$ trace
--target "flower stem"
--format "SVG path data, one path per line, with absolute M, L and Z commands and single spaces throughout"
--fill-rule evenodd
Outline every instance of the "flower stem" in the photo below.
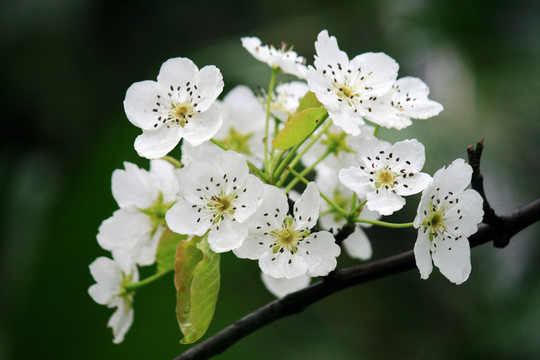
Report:
M 328 156 L 332 151 L 327 149 L 327 151 L 312 164 L 308 167 L 304 169 L 299 174 L 303 177 L 308 173 L 318 164 Z M 290 191 L 299 180 L 299 178 L 295 177 L 287 186 L 284 191 L 287 193 Z
M 346 211 L 323 193 L 319 191 L 320 196 L 337 212 L 341 215 L 345 217 L 349 216 L 348 215 Z M 310 183 L 309 182 L 308 180 L 299 173 L 290 167 L 288 170 L 301 181 L 306 184 Z
M 280 67 L 273 68 L 269 86 L 267 95 L 266 114 L 265 130 L 264 147 L 264 170 L 268 177 L 270 176 L 269 161 L 268 152 L 269 130 L 270 111 L 271 107 L 271 101 L 272 95 L 274 90 L 275 82 L 277 75 L 280 71 Z
M 373 133 L 373 136 L 376 137 L 379 131 L 380 127 L 380 125 L 376 125 Z
M 414 227 L 413 222 L 407 223 L 392 223 L 381 221 L 364 219 L 354 218 L 353 221 L 356 222 L 367 223 L 379 226 L 387 227 L 392 228 L 401 228 Z
M 168 270 L 162 271 L 159 271 L 152 275 L 140 281 L 132 283 L 130 283 L 124 286 L 125 291 L 134 291 L 151 283 L 155 281 L 172 271 L 172 269 Z
M 172 156 L 167 155 L 163 157 L 162 158 L 162 159 L 167 161 L 177 168 L 182 168 L 183 166 L 183 164 L 178 160 L 172 157 Z
M 295 166 L 301 158 L 319 139 L 328 129 L 332 123 L 331 121 L 327 122 L 324 127 L 307 145 L 298 155 L 296 152 L 301 145 L 308 139 L 309 139 L 314 132 L 327 120 L 329 114 L 326 114 L 311 133 L 302 141 L 298 144 L 294 146 L 280 164 L 276 170 L 272 175 L 272 179 L 279 179 L 277 183 L 278 187 L 282 186 L 286 178 L 286 172 L 284 175 L 284 170 Z

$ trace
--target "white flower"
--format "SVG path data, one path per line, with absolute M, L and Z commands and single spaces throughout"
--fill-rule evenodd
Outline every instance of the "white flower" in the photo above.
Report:
M 333 121 L 347 133 L 353 135 L 360 135 L 360 127 L 364 122 L 363 117 L 373 111 L 371 102 L 378 97 L 387 94 L 396 80 L 399 66 L 392 58 L 383 53 L 365 53 L 357 56 L 349 61 L 347 54 L 339 49 L 336 38 L 328 36 L 328 31 L 324 30 L 319 33 L 315 46 L 317 54 L 314 63 L 315 67 L 309 66 L 306 77 L 310 90 L 314 92 L 320 102 L 324 105 Z
M 205 66 L 200 71 L 193 62 L 186 58 L 174 58 L 166 61 L 161 67 L 157 81 L 143 81 L 132 84 L 127 90 L 124 102 L 124 108 L 129 121 L 143 130 L 143 134 L 138 136 L 135 142 L 135 148 L 140 156 L 152 159 L 163 157 L 173 149 L 179 142 L 182 137 L 194 146 L 210 139 L 221 126 L 222 120 L 218 108 L 214 103 L 224 86 L 221 73 L 215 66 Z
M 306 275 L 301 275 L 297 277 L 291 279 L 283 278 L 275 278 L 261 271 L 261 278 L 266 288 L 275 296 L 279 298 L 283 297 L 293 292 L 297 291 L 306 287 L 310 284 L 311 278 Z
M 309 90 L 309 89 L 306 83 L 298 81 L 294 81 L 292 82 L 284 83 L 277 86 L 274 94 L 271 99 L 271 111 L 272 115 L 283 122 L 287 121 L 288 117 L 294 113 L 297 109 L 300 101 Z M 263 98 L 263 103 L 266 104 L 266 99 Z
M 243 47 L 247 50 L 258 60 L 265 63 L 273 68 L 279 68 L 285 73 L 294 75 L 301 79 L 305 79 L 307 69 L 305 65 L 306 61 L 304 57 L 300 56 L 290 48 L 288 50 L 284 44 L 280 50 L 271 45 L 261 45 L 261 40 L 256 37 L 243 37 L 241 39 Z
M 411 118 L 422 119 L 427 119 L 440 113 L 443 109 L 442 105 L 437 102 L 428 99 L 429 92 L 429 88 L 423 81 L 418 78 L 412 77 L 405 77 L 397 80 L 388 94 L 369 101 L 372 111 L 365 115 L 366 119 L 384 127 L 398 129 L 402 129 L 412 124 Z
M 119 260 L 114 260 L 104 257 L 98 257 L 89 267 L 92 276 L 97 283 L 91 286 L 88 291 L 93 300 L 99 304 L 106 305 L 110 308 L 116 307 L 116 310 L 108 321 L 108 327 L 112 327 L 114 338 L 113 343 L 121 343 L 133 322 L 134 311 L 132 307 L 133 303 L 133 294 L 125 291 L 124 286 L 129 283 L 138 281 L 138 272 L 136 267 L 125 257 Z
M 414 223 L 414 227 L 419 229 L 417 238 L 414 248 L 416 263 L 422 279 L 427 279 L 432 271 L 432 261 L 439 269 L 442 274 L 455 284 L 460 284 L 467 280 L 471 270 L 469 237 L 477 231 L 477 226 L 483 219 L 482 197 L 475 190 L 469 189 L 465 190 L 471 180 L 472 168 L 461 159 L 456 159 L 452 164 L 437 171 L 433 178 L 433 183 L 426 188 L 423 192 Z
M 250 174 L 244 156 L 233 151 L 226 151 L 213 161 L 209 159 L 194 161 L 180 170 L 178 176 L 181 187 L 180 192 L 183 197 L 166 214 L 166 223 L 172 231 L 182 234 L 202 236 L 209 230 L 208 237 L 208 242 L 212 250 L 216 252 L 224 252 L 240 247 L 247 236 L 246 220 L 253 214 L 260 204 L 260 199 L 264 186 L 258 178 Z
M 249 236 L 241 247 L 233 252 L 239 257 L 259 260 L 259 266 L 263 272 L 275 278 L 284 278 L 291 279 L 303 275 L 314 276 L 325 276 L 337 266 L 336 258 L 340 253 L 340 248 L 335 242 L 333 235 L 326 231 L 313 233 L 309 230 L 315 226 L 318 218 L 320 197 L 315 183 L 309 183 L 301 197 L 294 203 L 294 218 L 288 214 L 289 210 L 287 198 L 283 190 L 267 184 L 262 204 L 249 221 Z
M 120 208 L 114 212 L 113 216 L 103 221 L 98 230 L 97 240 L 101 247 L 114 253 L 118 251 L 126 251 L 136 264 L 149 265 L 155 261 L 155 255 L 158 243 L 165 226 L 164 216 L 166 212 L 177 199 L 177 194 L 179 187 L 175 172 L 177 171 L 173 165 L 164 160 L 157 159 L 150 162 L 150 171 L 146 171 L 129 162 L 124 162 L 125 170 L 118 169 L 113 172 L 112 179 L 112 193 Z
M 377 211 L 382 215 L 389 215 L 403 207 L 405 202 L 402 196 L 409 196 L 420 192 L 425 189 L 432 178 L 427 174 L 420 172 L 425 162 L 424 146 L 415 139 L 402 141 L 393 145 L 377 139 L 372 139 L 364 141 L 356 158 L 360 166 L 340 170 L 338 175 L 342 184 L 357 193 L 358 197 L 367 199 L 367 206 L 370 210 Z

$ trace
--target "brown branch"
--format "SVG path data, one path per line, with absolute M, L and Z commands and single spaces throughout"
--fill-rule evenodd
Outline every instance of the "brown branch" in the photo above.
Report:
M 387 276 L 410 270 L 415 268 L 415 260 L 413 251 L 408 251 L 394 256 L 356 266 L 334 271 L 331 276 L 306 288 L 273 301 L 258 309 L 204 341 L 192 347 L 173 360 L 206 359 L 223 352 L 236 342 L 255 331 L 283 317 L 300 312 L 310 305 L 327 296 L 349 287 Z M 494 226 L 487 224 L 481 224 L 477 232 L 469 238 L 470 246 L 474 247 L 488 242 L 498 238 L 510 238 L 520 231 L 540 220 L 540 198 L 531 203 L 505 216 L 500 217 L 503 226 Z

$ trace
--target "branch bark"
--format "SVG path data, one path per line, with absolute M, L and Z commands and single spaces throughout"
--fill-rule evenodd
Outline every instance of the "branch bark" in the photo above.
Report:
M 206 359 L 221 353 L 241 339 L 255 331 L 283 317 L 301 312 L 308 306 L 327 296 L 349 287 L 416 268 L 413 250 L 393 256 L 356 266 L 336 270 L 322 280 L 306 288 L 271 302 L 249 314 L 206 340 L 194 346 L 173 360 Z M 505 216 L 496 217 L 501 221 L 494 225 L 484 223 L 480 225 L 477 232 L 469 238 L 470 246 L 474 247 L 492 241 L 497 246 L 496 241 L 509 240 L 520 231 L 540 220 L 540 198 L 520 208 Z

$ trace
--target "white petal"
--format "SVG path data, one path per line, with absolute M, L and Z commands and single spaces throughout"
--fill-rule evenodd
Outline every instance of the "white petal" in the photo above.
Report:
M 434 264 L 439 268 L 440 272 L 452 282 L 458 285 L 467 280 L 471 271 L 470 250 L 469 241 L 465 238 L 461 238 L 456 240 L 452 239 L 447 239 L 443 241 L 439 237 L 433 240 L 436 250 L 432 246 L 432 256 Z
M 180 193 L 189 203 L 204 206 L 207 202 L 206 198 L 209 198 L 214 195 L 219 195 L 222 188 L 221 180 L 224 174 L 220 166 L 215 161 L 200 159 L 191 163 L 178 171 L 178 181 L 180 185 Z
M 242 187 L 242 191 L 238 192 L 238 197 L 235 201 L 236 209 L 234 216 L 238 222 L 243 223 L 256 211 L 261 204 L 261 199 L 263 195 L 265 187 L 261 180 L 253 175 L 248 174 Z
M 192 146 L 196 146 L 210 139 L 219 129 L 223 122 L 223 121 L 218 105 L 212 104 L 209 109 L 201 113 L 194 115 L 191 120 L 184 128 L 183 136 Z M 177 126 L 170 128 L 172 129 L 177 127 Z
M 140 243 L 147 243 L 150 239 L 150 234 L 152 227 L 151 219 L 148 216 L 133 208 L 124 208 L 115 211 L 112 216 L 102 222 L 98 230 L 97 240 L 101 247 L 107 250 L 112 250 L 118 248 L 122 248 L 126 250 L 130 256 L 137 257 L 137 248 Z
M 356 193 L 359 197 L 363 198 L 369 193 L 375 190 L 375 187 L 372 182 L 370 182 L 364 171 L 362 171 L 358 168 L 341 169 L 338 174 L 340 182 L 346 187 L 350 189 Z
M 197 67 L 189 58 L 171 58 L 164 62 L 161 67 L 157 79 L 158 83 L 168 89 L 171 85 L 176 90 L 178 86 L 185 87 L 188 82 L 192 82 L 198 71 Z
M 431 184 L 432 179 L 429 174 L 419 172 L 421 173 L 416 173 L 412 176 L 408 176 L 406 179 L 400 179 L 398 184 L 394 189 L 399 195 L 406 196 L 412 195 L 420 192 L 424 190 L 427 186 Z
M 261 104 L 248 86 L 240 85 L 232 89 L 223 99 L 223 106 L 227 113 L 223 115 L 224 119 L 224 124 L 218 134 L 220 134 L 220 138 L 225 138 L 228 134 L 230 128 L 233 127 L 237 131 L 246 134 L 256 131 L 260 129 L 264 129 L 265 113 Z M 226 132 L 222 133 L 225 128 Z
M 211 249 L 215 252 L 220 253 L 239 248 L 242 245 L 248 234 L 246 225 L 239 223 L 228 218 L 226 218 L 218 224 L 220 225 L 214 225 L 208 235 L 208 242 Z
M 291 279 L 281 278 L 278 279 L 261 272 L 261 278 L 264 284 L 269 291 L 274 295 L 279 298 L 286 296 L 286 295 L 304 288 L 308 286 L 310 282 L 311 278 L 306 275 L 302 275 Z
M 369 209 L 373 211 L 378 211 L 382 215 L 390 215 L 396 211 L 400 210 L 405 204 L 405 199 L 400 196 L 400 195 L 393 193 L 389 190 L 381 188 L 378 193 L 374 192 L 367 194 L 367 202 L 366 204 Z
M 358 226 L 357 226 L 352 234 L 349 235 L 342 243 L 347 253 L 350 257 L 362 260 L 369 260 L 372 256 L 372 249 L 371 244 L 367 236 L 363 230 Z
M 272 185 L 265 185 L 261 204 L 257 210 L 249 219 L 248 224 L 250 233 L 261 235 L 265 232 L 269 232 L 273 230 L 281 229 L 285 218 L 289 208 L 288 205 L 287 197 L 282 190 Z
M 198 212 L 199 207 L 193 207 L 193 204 L 185 200 L 179 200 L 166 214 L 165 219 L 168 226 L 172 231 L 181 234 L 203 236 L 212 223 L 210 214 L 204 211 Z
M 249 169 L 244 156 L 234 151 L 229 150 L 223 153 L 216 161 L 219 165 L 223 171 L 224 175 L 223 179 L 221 179 L 224 185 L 225 193 L 229 193 L 233 191 L 233 187 L 237 187 L 241 186 L 243 181 L 249 173 Z
M 114 198 L 120 207 L 134 206 L 140 209 L 150 207 L 158 197 L 158 185 L 155 178 L 147 171 L 139 168 L 134 164 L 124 162 L 125 170 L 118 169 L 113 172 L 112 179 L 112 193 Z
M 357 136 L 361 134 L 361 128 L 365 123 L 360 113 L 354 112 L 354 108 L 347 106 L 343 106 L 336 110 L 328 106 L 332 103 L 325 102 L 318 97 L 319 101 L 324 104 L 327 110 L 335 125 L 339 126 L 342 130 L 348 134 L 353 136 Z M 337 101 L 336 99 L 336 104 L 340 104 Z
M 247 237 L 239 248 L 233 250 L 235 255 L 240 258 L 245 258 L 253 260 L 257 260 L 260 258 L 272 248 L 273 242 L 272 238 L 268 236 L 255 236 L 248 233 Z
M 155 159 L 160 158 L 168 154 L 179 142 L 182 137 L 183 129 L 179 126 L 172 126 L 169 128 L 163 125 L 163 127 L 150 131 L 143 130 L 143 133 L 136 138 L 134 146 L 139 156 L 151 159 Z
M 359 55 L 351 60 L 351 68 L 361 68 L 361 73 L 365 78 L 361 86 L 371 88 L 365 92 L 371 96 L 382 96 L 389 92 L 397 77 L 399 66 L 395 60 L 383 53 L 370 53 L 372 52 Z
M 304 257 L 297 254 L 292 255 L 287 250 L 283 253 L 279 253 L 273 254 L 272 252 L 264 254 L 259 260 L 259 266 L 262 271 L 275 278 L 286 278 L 290 279 L 298 276 L 305 275 L 308 269 L 308 263 Z
M 133 323 L 134 313 L 133 309 L 125 303 L 118 306 L 117 310 L 112 315 L 108 322 L 108 327 L 112 327 L 114 338 L 113 342 L 116 344 L 121 343 L 124 339 L 125 335 Z
M 99 257 L 91 263 L 89 267 L 91 275 L 97 283 L 91 286 L 88 291 L 93 300 L 99 304 L 106 305 L 110 303 L 113 297 L 117 295 L 120 290 L 120 284 L 122 280 L 122 275 L 115 261 L 109 258 L 103 257 Z
M 336 258 L 340 255 L 341 249 L 335 242 L 334 236 L 330 233 L 326 231 L 322 231 L 310 234 L 298 247 L 298 253 L 302 253 L 308 262 L 309 266 L 307 273 L 310 277 L 325 276 L 336 268 L 337 264 Z
M 195 77 L 194 81 L 197 86 L 197 94 L 201 97 L 196 100 L 197 105 L 197 109 L 203 112 L 207 110 L 217 98 L 222 91 L 224 86 L 222 74 L 218 68 L 212 65 L 203 67 Z
M 405 169 L 407 173 L 414 173 L 418 172 L 423 168 L 425 161 L 425 149 L 423 145 L 417 139 L 406 140 L 395 143 L 392 148 L 394 160 L 399 158 L 399 161 L 396 161 L 394 167 L 396 169 Z
M 338 45 L 337 40 L 334 36 L 329 36 L 328 31 L 323 29 L 318 35 L 317 39 L 315 43 L 315 47 L 317 54 L 315 64 L 318 70 L 322 71 L 324 67 L 328 64 L 335 64 L 340 63 L 343 67 L 347 67 L 349 63 L 348 57 L 346 53 L 340 50 Z
M 421 228 L 418 233 L 417 239 L 414 246 L 414 253 L 417 266 L 420 272 L 421 279 L 427 279 L 432 272 L 433 266 L 430 251 L 430 240 L 427 232 L 425 233 L 423 232 L 423 228 Z
M 439 187 L 441 192 L 450 192 L 448 191 L 456 192 L 464 190 L 471 182 L 472 170 L 471 166 L 462 159 L 456 159 L 446 168 L 439 169 L 433 177 L 434 187 Z
M 177 176 L 177 170 L 174 165 L 165 160 L 157 159 L 151 161 L 150 166 L 150 172 L 157 180 L 158 188 L 161 192 L 163 196 L 163 201 L 168 204 L 177 200 L 178 194 L 180 187 Z
M 483 200 L 479 193 L 472 189 L 468 189 L 461 193 L 455 194 L 459 202 L 448 208 L 445 214 L 445 223 L 449 231 L 457 236 L 461 235 L 467 238 L 478 230 L 478 225 L 482 220 L 484 212 L 483 211 Z
M 318 219 L 320 206 L 320 197 L 318 189 L 314 182 L 309 182 L 302 195 L 294 204 L 294 217 L 296 221 L 296 229 L 310 229 L 316 225 Z
M 439 114 L 443 109 L 442 105 L 437 102 L 428 99 L 429 89 L 425 83 L 420 79 L 413 77 L 405 77 L 397 80 L 394 86 L 398 88 L 399 91 L 394 91 L 392 97 L 393 100 L 396 107 L 400 108 L 403 114 L 410 117 L 420 119 L 426 119 Z
M 136 126 L 144 130 L 155 130 L 154 124 L 162 124 L 159 118 L 168 113 L 168 110 L 163 107 L 164 104 L 156 105 L 159 101 L 158 95 L 162 97 L 166 92 L 161 85 L 154 81 L 147 80 L 147 81 L 136 82 L 130 86 L 126 92 L 125 99 L 123 103 L 125 111 L 129 121 Z

